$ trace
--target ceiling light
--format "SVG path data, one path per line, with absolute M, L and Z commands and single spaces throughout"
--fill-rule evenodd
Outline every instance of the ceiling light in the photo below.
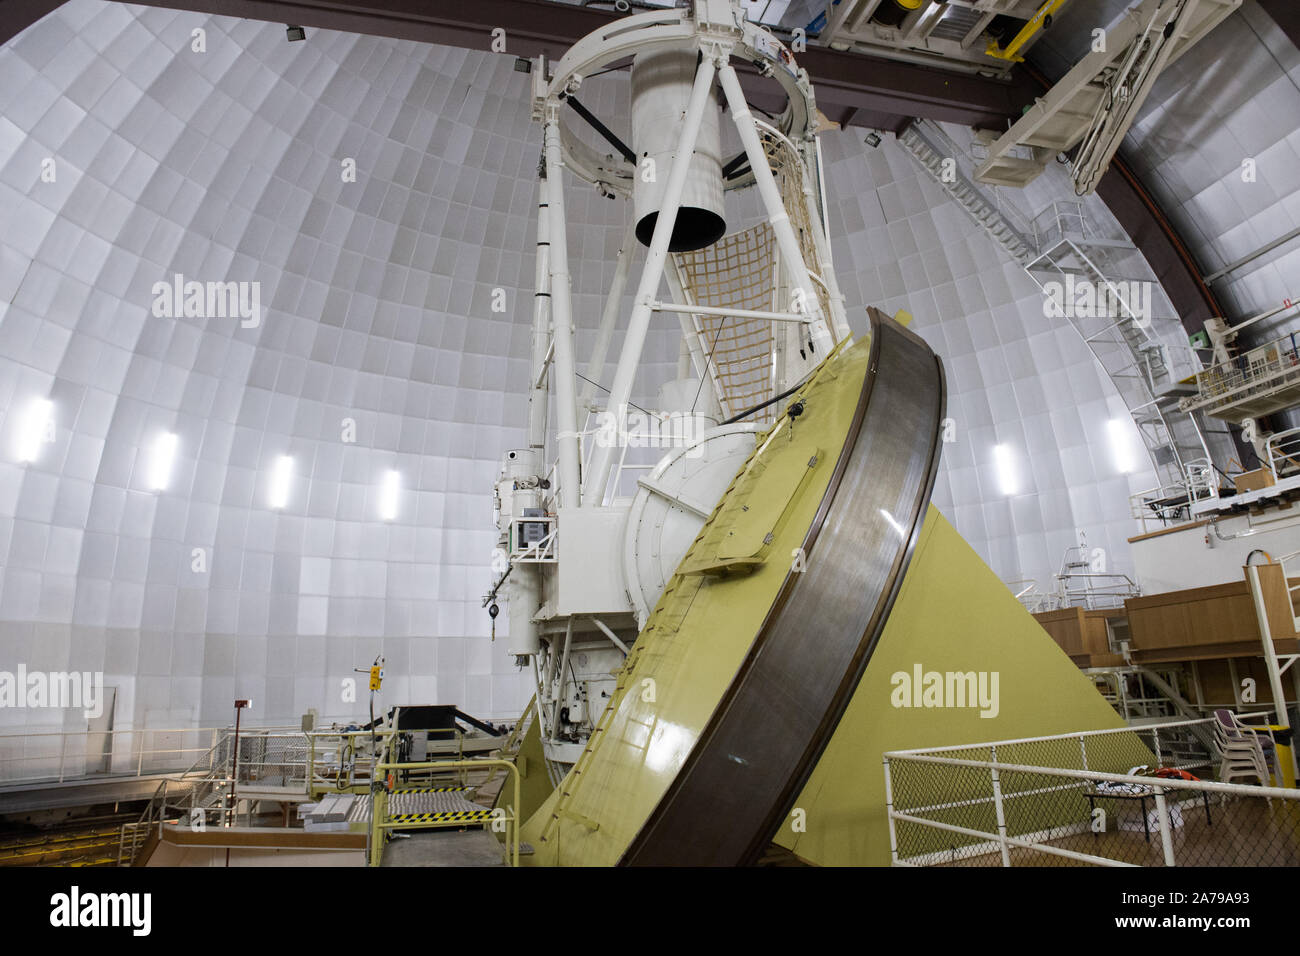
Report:
M 293 25 L 287 25 L 286 30 L 287 38 L 289 42 L 302 41 L 306 39 L 305 29 L 301 26 Z
M 1128 474 L 1136 470 L 1136 463 L 1130 429 L 1123 419 L 1114 418 L 1107 421 L 1107 428 L 1111 449 L 1112 460 L 1115 467 L 1120 473 Z
M 43 445 L 54 442 L 56 423 L 53 402 L 48 399 L 35 399 L 27 406 L 19 420 L 15 442 L 15 455 L 20 462 L 29 463 L 36 460 Z
M 169 482 L 173 463 L 178 443 L 177 435 L 169 432 L 159 435 L 155 440 L 152 447 L 148 473 L 148 485 L 151 490 L 160 491 L 165 490 Z
M 994 460 L 999 488 L 1002 494 L 1009 496 L 1019 492 L 1019 478 L 1011 446 L 1004 444 L 995 445 L 993 450 Z
M 268 498 L 270 507 L 277 510 L 285 508 L 288 503 L 293 470 L 293 460 L 290 456 L 282 455 L 277 461 L 272 474 Z
M 400 474 L 395 470 L 389 470 L 385 475 L 381 486 L 380 507 L 380 515 L 383 521 L 394 521 L 398 513 L 398 503 L 400 491 Z

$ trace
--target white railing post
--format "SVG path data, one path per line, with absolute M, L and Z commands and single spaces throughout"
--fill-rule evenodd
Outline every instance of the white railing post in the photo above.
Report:
M 1007 832 L 999 773 L 996 766 L 990 766 L 995 810 L 995 815 L 998 831 L 998 837 L 1003 866 L 1008 868 L 1011 866 L 1007 838 Z M 996 747 L 990 749 L 990 763 L 995 764 L 997 760 Z
M 1176 866 L 1173 848 L 1169 816 L 1163 788 L 1153 788 L 1165 864 L 1168 868 Z
M 895 820 L 893 814 L 892 782 L 889 756 L 883 758 L 883 765 L 885 781 L 886 812 L 888 825 L 891 861 L 892 865 L 898 865 L 899 861 Z
M 1080 734 L 1079 739 L 1081 754 L 1081 758 L 1082 764 L 1081 769 L 1085 770 L 1089 769 L 1088 764 L 1086 750 L 1086 739 L 1084 735 Z

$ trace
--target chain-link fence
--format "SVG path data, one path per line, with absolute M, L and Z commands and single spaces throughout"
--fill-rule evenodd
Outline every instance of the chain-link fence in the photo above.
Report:
M 1218 759 L 1203 747 L 1208 721 L 1188 721 L 1140 728 L 1001 742 L 976 746 L 886 754 L 885 765 L 892 853 L 895 864 L 927 866 L 1059 866 L 1090 865 L 1277 866 L 1300 865 L 1300 791 L 1278 787 L 1218 783 L 1195 778 L 1211 775 Z

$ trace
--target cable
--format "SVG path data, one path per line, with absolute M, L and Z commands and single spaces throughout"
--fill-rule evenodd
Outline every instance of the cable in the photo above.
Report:
M 575 372 L 576 377 L 580 378 L 608 394 L 610 390 L 599 383 L 594 381 L 579 373 Z M 632 402 L 628 401 L 628 406 L 642 412 L 648 416 L 653 414 Z
M 707 373 L 708 366 L 716 349 L 722 331 L 728 316 L 724 316 L 719 323 L 718 329 L 709 352 L 706 356 L 704 362 L 704 369 L 701 375 L 697 391 L 692 403 L 691 412 L 693 413 L 702 390 L 704 380 Z
M 804 382 L 801 382 L 778 395 L 764 402 L 738 414 L 720 424 L 724 426 L 735 423 L 740 420 L 777 402 L 793 394 L 803 387 Z

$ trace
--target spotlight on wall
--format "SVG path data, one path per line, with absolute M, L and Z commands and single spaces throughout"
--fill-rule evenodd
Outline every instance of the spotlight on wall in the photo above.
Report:
M 1006 444 L 997 444 L 993 450 L 993 456 L 999 489 L 1003 495 L 1010 496 L 1018 494 L 1020 483 L 1014 455 L 1010 446 Z
M 293 470 L 293 460 L 290 456 L 284 455 L 277 460 L 272 474 L 268 497 L 270 508 L 277 510 L 285 508 L 288 503 Z
M 1117 418 L 1113 418 L 1107 421 L 1107 431 L 1111 447 L 1111 454 L 1113 463 L 1116 470 L 1123 474 L 1128 474 L 1136 470 L 1136 459 L 1130 435 L 1131 423 Z
M 873 131 L 868 133 L 864 139 L 864 142 L 869 146 L 873 148 L 878 148 L 882 142 L 882 137 L 876 132 Z
M 288 41 L 292 42 L 306 40 L 306 35 L 305 28 L 297 25 L 286 25 L 286 32 Z
M 14 453 L 19 462 L 30 463 L 37 459 L 43 446 L 54 442 L 56 424 L 54 404 L 48 399 L 35 399 L 26 407 L 19 418 L 14 439 Z
M 150 490 L 157 491 L 165 490 L 169 482 L 178 441 L 177 434 L 168 432 L 158 436 L 155 440 L 152 447 L 148 473 L 148 482 Z
M 382 483 L 379 507 L 381 519 L 387 522 L 395 520 L 398 514 L 399 497 L 401 484 L 400 472 L 390 469 L 385 475 Z
M 531 61 L 522 57 L 516 57 L 514 65 L 514 71 L 527 74 L 531 72 Z

